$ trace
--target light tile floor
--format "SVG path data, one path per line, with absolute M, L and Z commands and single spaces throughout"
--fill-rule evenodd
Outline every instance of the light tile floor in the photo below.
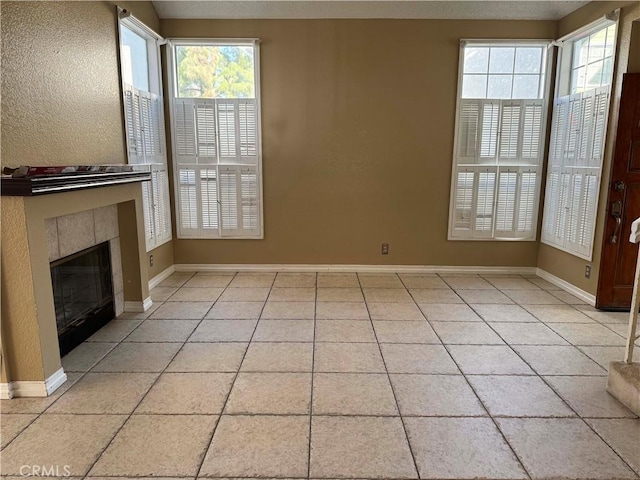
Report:
M 177 272 L 152 291 L 153 309 L 143 314 L 125 314 L 110 323 L 62 360 L 70 380 L 47 399 L 16 399 L 2 402 L 2 476 L 19 475 L 23 464 L 57 468 L 52 471 L 77 477 L 210 477 L 447 479 L 640 478 L 640 419 L 605 392 L 606 366 L 622 356 L 625 314 L 599 312 L 542 279 L 515 275 L 295 274 L 255 273 L 222 274 Z

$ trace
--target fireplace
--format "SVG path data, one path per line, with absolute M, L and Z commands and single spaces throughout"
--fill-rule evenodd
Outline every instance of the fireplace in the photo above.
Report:
M 110 243 L 107 241 L 50 263 L 56 320 L 60 350 L 60 354 L 64 355 L 81 343 L 112 319 L 115 315 L 113 279 L 111 267 Z

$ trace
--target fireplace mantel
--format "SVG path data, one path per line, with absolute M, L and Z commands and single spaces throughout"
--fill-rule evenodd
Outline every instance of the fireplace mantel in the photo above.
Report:
M 141 185 L 137 182 L 32 196 L 3 196 L 1 204 L 2 221 L 1 240 L 2 272 L 2 378 L 0 382 L 0 393 L 3 397 L 14 396 L 48 396 L 67 378 L 62 369 L 59 350 L 50 270 L 46 220 L 117 204 L 122 264 L 123 288 L 125 306 L 128 310 L 143 311 L 150 306 L 146 260 L 142 197 Z

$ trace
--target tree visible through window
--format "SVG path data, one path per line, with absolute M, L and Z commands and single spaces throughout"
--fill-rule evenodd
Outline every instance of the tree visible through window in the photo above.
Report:
M 177 89 L 178 97 L 183 98 L 255 98 L 254 53 L 252 46 L 224 45 L 187 45 L 189 46 L 176 46 Z

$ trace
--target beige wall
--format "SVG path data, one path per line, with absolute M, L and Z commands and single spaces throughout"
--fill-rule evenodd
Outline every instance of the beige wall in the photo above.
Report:
M 558 37 L 561 37 L 601 17 L 606 13 L 614 9 L 622 6 L 619 25 L 618 43 L 615 74 L 612 90 L 613 99 L 607 136 L 607 143 L 604 156 L 602 179 L 595 234 L 593 261 L 589 262 L 541 243 L 538 256 L 538 266 L 547 271 L 592 294 L 596 293 L 598 281 L 602 244 L 606 215 L 607 201 L 610 179 L 611 164 L 617 128 L 618 108 L 622 85 L 622 76 L 627 70 L 630 60 L 631 35 L 634 21 L 640 19 L 640 2 L 593 2 L 574 12 L 559 22 Z M 592 266 L 591 279 L 585 278 L 584 273 L 587 264 Z M 639 59 L 634 59 L 631 66 L 637 64 Z M 638 42 L 636 33 L 634 42 Z
M 165 37 L 260 37 L 261 49 L 265 240 L 174 240 L 175 263 L 275 263 L 483 265 L 536 266 L 538 245 L 534 242 L 447 242 L 447 230 L 460 38 L 555 38 L 556 22 L 540 21 L 321 20 L 256 20 L 232 21 L 161 20 L 161 30 Z M 381 242 L 390 243 L 390 255 L 380 256 Z
M 1 2 L 2 32 L 1 166 L 40 165 L 113 164 L 126 163 L 120 83 L 118 66 L 116 2 Z M 155 30 L 159 30 L 159 20 L 150 2 L 117 2 Z M 162 271 L 173 263 L 172 244 L 168 242 L 158 254 L 151 252 L 156 258 L 154 270 Z

